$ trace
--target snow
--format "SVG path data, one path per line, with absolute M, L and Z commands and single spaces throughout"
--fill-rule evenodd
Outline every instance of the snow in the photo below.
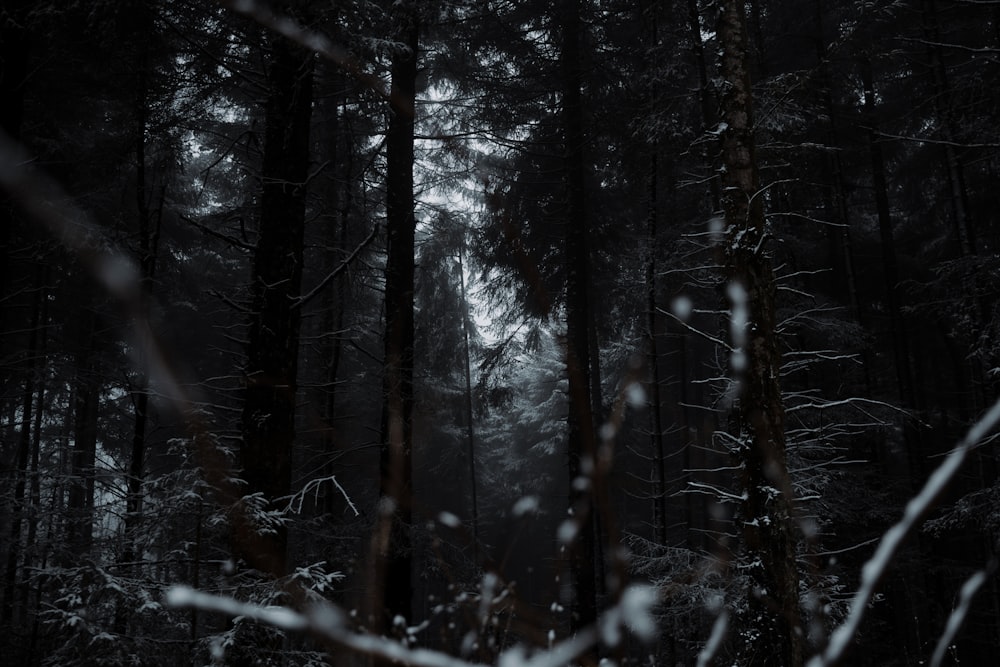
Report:
M 397 505 L 394 499 L 388 496 L 383 496 L 379 502 L 379 514 L 382 516 L 391 516 L 396 510 Z
M 964 583 L 960 592 L 960 600 L 950 615 L 944 632 L 938 642 L 931 660 L 931 667 L 939 667 L 945 659 L 945 655 L 962 624 L 970 608 L 972 600 L 975 594 L 988 580 L 988 575 L 986 571 L 978 571 Z
M 617 431 L 615 424 L 609 421 L 603 424 L 600 429 L 600 438 L 605 441 L 613 440 L 616 435 Z
M 557 532 L 557 536 L 560 543 L 567 546 L 573 542 L 578 532 L 579 528 L 578 522 L 573 519 L 567 519 L 560 524 Z
M 657 627 L 652 612 L 658 601 L 658 594 L 654 587 L 646 585 L 634 585 L 629 587 L 623 592 L 620 606 L 624 625 L 641 640 L 649 642 L 653 641 L 657 635 Z
M 520 518 L 528 514 L 533 514 L 538 512 L 540 505 L 538 496 L 529 495 L 521 498 L 515 503 L 512 509 L 512 513 L 515 518 Z
M 177 607 L 195 607 L 203 610 L 219 612 L 233 616 L 240 616 L 267 623 L 281 629 L 291 631 L 300 631 L 308 629 L 309 624 L 306 618 L 291 610 L 280 607 L 262 607 L 244 604 L 234 599 L 210 595 L 185 586 L 174 586 L 166 592 L 165 601 L 168 606 Z
M 340 608 L 328 603 L 319 603 L 309 606 L 302 612 L 280 607 L 265 607 L 205 593 L 183 586 L 174 586 L 165 595 L 166 604 L 175 607 L 192 607 L 266 623 L 287 631 L 306 631 L 361 654 L 418 667 L 486 667 L 480 663 L 469 662 L 438 651 L 411 647 L 384 637 L 354 633 L 347 628 L 347 616 Z M 620 636 L 620 626 L 624 625 L 642 639 L 654 639 L 657 633 L 651 610 L 657 599 L 655 589 L 649 586 L 632 586 L 624 591 L 620 603 L 605 612 L 597 623 L 605 637 Z M 496 667 L 561 667 L 572 662 L 598 642 L 598 628 L 590 627 L 581 630 L 572 637 L 532 654 L 523 646 L 515 646 L 500 654 Z M 485 599 L 490 597 L 499 580 L 484 577 L 482 591 Z M 393 623 L 406 625 L 400 616 Z M 550 639 L 554 640 L 554 633 L 550 633 Z
M 732 345 L 731 366 L 734 374 L 739 375 L 747 369 L 747 358 L 744 349 L 746 342 L 746 333 L 749 317 L 747 303 L 749 298 L 745 289 L 737 282 L 730 282 L 727 288 L 727 295 L 731 303 L 731 316 L 730 329 Z
M 956 475 L 970 450 L 1000 423 L 1000 400 L 969 430 L 959 446 L 954 449 L 931 475 L 918 495 L 910 500 L 900 521 L 886 532 L 875 553 L 862 569 L 861 584 L 852 601 L 850 611 L 846 619 L 832 634 L 826 650 L 823 654 L 815 656 L 807 663 L 807 667 L 824 667 L 838 663 L 856 635 L 878 583 L 887 571 L 907 535 L 915 529 L 922 518 Z
M 688 321 L 693 311 L 693 303 L 687 296 L 678 296 L 671 302 L 671 310 L 677 318 L 684 322 Z
M 728 611 L 724 610 L 717 617 L 712 629 L 710 636 L 703 649 L 698 656 L 697 663 L 697 667 L 708 667 L 713 664 L 713 658 L 718 651 L 727 633 L 729 617 Z
M 443 525 L 449 528 L 456 529 L 461 527 L 461 520 L 455 515 L 446 511 L 442 511 L 438 516 L 438 521 Z
M 634 409 L 640 409 L 645 407 L 647 398 L 645 390 L 639 382 L 631 382 L 626 389 L 625 395 L 629 406 Z
M 623 627 L 627 629 L 643 642 L 652 642 L 657 637 L 657 626 L 652 614 L 653 609 L 658 601 L 657 589 L 647 585 L 632 585 L 624 590 L 618 605 L 610 609 L 600 618 L 599 627 L 601 641 L 606 646 L 613 648 L 621 643 Z

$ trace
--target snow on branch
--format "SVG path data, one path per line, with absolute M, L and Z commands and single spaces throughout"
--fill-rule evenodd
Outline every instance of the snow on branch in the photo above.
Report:
M 319 502 L 319 495 L 321 487 L 328 482 L 337 488 L 356 517 L 360 516 L 360 512 L 354 504 L 344 488 L 339 482 L 334 474 L 323 478 L 310 480 L 299 492 L 290 497 L 288 505 L 283 512 L 288 513 L 301 513 L 304 500 L 306 495 L 311 491 L 315 492 L 317 505 Z
M 807 667 L 830 667 L 839 663 L 858 631 L 877 586 L 884 576 L 907 536 L 917 527 L 958 472 L 970 451 L 1000 423 L 1000 400 L 968 431 L 960 444 L 951 452 L 931 475 L 921 490 L 906 506 L 903 517 L 885 533 L 875 553 L 862 569 L 861 584 L 852 601 L 849 614 L 845 620 L 832 634 L 825 652 L 814 657 L 807 663 Z M 963 598 L 966 592 L 963 587 Z
M 978 591 L 987 581 L 989 577 L 988 571 L 995 569 L 994 563 L 986 569 L 975 572 L 964 584 L 960 592 L 960 600 L 950 615 L 944 632 L 938 642 L 931 660 L 931 667 L 940 667 L 947 651 L 970 609 L 973 598 Z
M 338 606 L 325 602 L 309 604 L 302 613 L 285 607 L 258 605 L 239 601 L 232 598 L 208 594 L 185 586 L 174 586 L 166 592 L 165 601 L 167 605 L 180 608 L 192 608 L 243 617 L 287 631 L 309 633 L 325 641 L 366 655 L 416 667 L 486 667 L 480 663 L 469 662 L 435 650 L 410 647 L 388 638 L 357 633 L 348 628 L 347 616 Z M 604 637 L 605 643 L 620 641 L 622 628 L 627 629 L 643 641 L 652 641 L 658 632 L 651 612 L 659 597 L 651 586 L 633 585 L 624 591 L 619 604 L 605 611 L 595 627 L 587 628 L 548 649 L 529 655 L 529 648 L 517 645 L 498 656 L 497 667 L 561 667 L 573 661 Z

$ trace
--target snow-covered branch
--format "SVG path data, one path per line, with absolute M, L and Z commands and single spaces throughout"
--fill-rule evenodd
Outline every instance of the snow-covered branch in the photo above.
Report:
M 185 586 L 176 586 L 166 591 L 166 605 L 182 608 L 192 608 L 248 618 L 291 632 L 304 632 L 341 647 L 366 655 L 416 667 L 486 667 L 480 663 L 469 662 L 439 651 L 410 647 L 389 638 L 358 633 L 348 628 L 346 614 L 338 607 L 329 603 L 312 603 L 300 612 L 285 607 L 265 606 L 242 602 L 232 598 L 208 594 Z M 632 585 L 623 592 L 620 603 L 604 612 L 595 627 L 588 628 L 548 649 L 531 654 L 525 646 L 515 646 L 499 655 L 496 667 L 561 667 L 571 662 L 601 640 L 612 647 L 621 639 L 622 629 L 626 629 L 643 641 L 652 641 L 656 635 L 656 625 L 651 613 L 658 598 L 652 586 Z
M 860 587 L 853 599 L 848 617 L 833 633 L 825 652 L 812 658 L 808 663 L 808 667 L 828 667 L 838 664 L 856 635 L 877 586 L 884 576 L 907 536 L 916 528 L 958 472 L 970 451 L 1000 423 L 1000 400 L 969 430 L 963 440 L 945 459 L 929 478 L 920 492 L 907 505 L 900 521 L 887 531 L 875 553 L 862 569 Z

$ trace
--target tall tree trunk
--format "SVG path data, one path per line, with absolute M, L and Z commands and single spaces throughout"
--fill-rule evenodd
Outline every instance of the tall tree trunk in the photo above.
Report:
M 279 510 L 278 500 L 290 494 L 299 344 L 300 312 L 294 301 L 300 294 L 302 275 L 306 184 L 310 152 L 309 144 L 312 98 L 313 54 L 280 36 L 271 35 L 266 74 L 268 95 L 266 106 L 259 237 L 254 253 L 252 281 L 253 306 L 249 324 L 242 424 L 241 461 L 247 494 L 262 494 L 266 510 Z M 234 528 L 234 549 L 252 567 L 278 577 L 287 571 L 287 530 L 282 524 L 261 531 L 252 516 L 246 515 Z
M 571 628 L 575 631 L 594 623 L 597 616 L 595 561 L 596 540 L 592 515 L 594 511 L 591 472 L 594 467 L 596 452 L 591 378 L 590 311 L 589 234 L 584 157 L 585 136 L 583 122 L 582 93 L 582 25 L 579 0 L 563 0 L 560 6 L 561 38 L 561 61 L 563 81 L 562 116 L 567 203 L 565 226 L 566 316 L 567 330 L 566 357 L 569 402 L 568 423 L 568 458 L 570 485 L 570 504 L 579 522 L 576 541 L 571 550 L 573 597 L 571 608 Z M 584 657 L 585 662 L 597 660 L 595 652 Z
M 372 615 L 376 630 L 382 630 L 385 619 L 410 618 L 413 592 L 412 567 L 412 414 L 413 410 L 415 227 L 413 186 L 415 102 L 419 31 L 419 6 L 408 0 L 393 4 L 393 17 L 396 23 L 396 40 L 406 48 L 395 52 L 392 62 L 390 116 L 386 145 L 387 157 L 387 256 L 385 272 L 384 390 L 380 455 L 380 513 L 374 546 L 375 565 Z
M 29 0 L 13 0 L 0 7 L 0 130 L 14 141 L 20 139 L 24 108 L 24 92 L 28 76 L 29 37 L 26 25 L 29 10 L 34 4 Z M 5 190 L 0 190 L 0 295 L 12 295 L 10 269 L 15 218 L 14 206 Z M 0 332 L 0 360 L 6 356 L 6 332 Z M 7 369 L 0 366 L 0 386 L 7 386 Z
M 862 308 L 858 290 L 853 248 L 850 235 L 851 221 L 846 192 L 846 183 L 837 118 L 837 112 L 832 93 L 834 84 L 830 68 L 824 26 L 825 2 L 816 0 L 814 16 L 816 27 L 816 45 L 820 82 L 823 93 L 823 103 L 828 120 L 826 131 L 826 142 L 827 148 L 824 163 L 824 181 L 830 185 L 824 189 L 824 205 L 830 216 L 840 227 L 829 228 L 831 255 L 831 263 L 841 274 L 834 283 L 839 286 L 843 286 L 847 292 L 842 295 L 849 302 L 852 317 L 863 330 L 867 328 L 867 318 Z M 870 351 L 866 346 L 862 351 L 862 363 L 867 398 L 873 396 L 873 384 L 871 376 L 872 361 Z
M 886 295 L 886 306 L 889 316 L 890 332 L 892 340 L 898 391 L 902 407 L 909 410 L 915 408 L 916 402 L 910 359 L 909 342 L 905 328 L 900 304 L 898 264 L 895 249 L 892 218 L 882 150 L 876 132 L 875 92 L 870 60 L 864 59 L 861 64 L 861 69 L 866 119 L 870 126 L 868 140 L 869 154 L 881 245 L 881 255 Z M 910 453 L 914 475 L 920 479 L 923 464 L 914 459 L 916 446 L 911 442 Z
M 658 289 L 656 256 L 658 251 L 658 207 L 657 194 L 658 146 L 654 146 L 650 157 L 649 172 L 649 205 L 647 227 L 647 253 L 646 270 L 647 292 L 647 335 L 651 374 L 650 380 L 651 430 L 652 449 L 656 467 L 656 479 L 654 513 L 654 540 L 666 545 L 668 524 L 666 507 L 667 485 L 661 383 L 658 316 Z
M 322 478 L 327 479 L 333 475 L 334 461 L 337 445 L 337 388 L 343 344 L 342 336 L 345 314 L 345 299 L 347 276 L 342 274 L 336 277 L 334 287 L 326 292 L 323 322 L 324 343 L 322 349 L 323 366 L 326 370 L 326 385 L 324 389 L 323 414 L 324 429 Z M 338 208 L 349 191 L 348 178 L 341 178 L 340 165 L 340 137 L 341 131 L 339 115 L 341 104 L 340 80 L 336 74 L 332 74 L 333 99 L 325 102 L 319 112 L 328 122 L 327 135 L 320 137 L 327 159 L 332 166 L 332 177 L 328 182 L 325 195 L 334 212 L 329 217 L 330 223 L 326 230 L 328 248 L 325 254 L 329 267 L 343 260 L 347 251 L 347 225 L 346 212 L 342 215 Z M 332 484 L 326 484 L 323 496 L 322 510 L 329 517 L 333 517 L 338 501 Z
M 803 637 L 798 599 L 799 574 L 796 565 L 796 543 L 785 449 L 784 412 L 779 381 L 781 361 L 777 341 L 774 298 L 775 284 L 771 260 L 763 248 L 767 240 L 753 134 L 753 103 L 749 74 L 743 2 L 739 0 L 723 0 L 717 28 L 721 52 L 721 73 L 725 84 L 721 100 L 723 163 L 723 206 L 727 228 L 727 275 L 734 319 L 732 372 L 739 387 L 738 402 L 741 446 L 737 454 L 741 469 L 743 499 L 739 516 L 748 564 L 745 571 L 749 578 L 748 607 L 740 631 L 747 664 L 793 667 L 803 663 Z M 745 323 L 736 318 L 740 311 L 745 313 Z
M 146 451 L 146 437 L 149 402 L 149 379 L 145 363 L 145 351 L 151 331 L 149 320 L 159 234 L 159 220 L 154 230 L 147 177 L 146 139 L 149 110 L 148 89 L 149 63 L 148 40 L 143 38 L 153 34 L 152 20 L 145 3 L 137 3 L 133 8 L 135 14 L 138 54 L 136 65 L 135 146 L 134 154 L 136 174 L 134 194 L 138 235 L 138 254 L 140 273 L 140 284 L 138 310 L 139 321 L 135 323 L 138 348 L 139 370 L 138 384 L 133 391 L 134 421 L 131 453 L 128 476 L 128 489 L 125 522 L 125 547 L 122 561 L 129 563 L 135 559 L 133 536 L 142 511 L 142 485 Z
M 655 459 L 656 482 L 653 509 L 653 540 L 666 545 L 668 525 L 666 507 L 667 486 L 663 418 L 663 408 L 659 319 L 657 315 L 659 304 L 659 293 L 657 275 L 657 256 L 659 252 L 659 229 L 660 207 L 659 197 L 660 141 L 656 136 L 649 147 L 647 183 L 646 300 L 646 332 L 650 369 L 650 435 L 652 455 Z M 654 1 L 645 4 L 638 20 L 647 22 L 650 26 L 649 38 L 650 50 L 655 49 L 659 41 L 659 3 Z M 654 89 L 650 95 L 649 103 L 652 110 L 656 110 L 660 103 L 660 97 Z M 644 66 L 655 71 L 662 63 L 646 61 Z M 697 48 L 701 46 L 700 33 Z
M 473 399 L 471 376 L 471 358 L 469 324 L 470 312 L 466 291 L 464 255 L 464 249 L 466 241 L 465 231 L 463 229 L 462 244 L 459 249 L 459 270 L 460 290 L 462 305 L 462 324 L 464 344 L 465 406 L 467 446 L 469 466 L 472 534 L 473 544 L 473 563 L 479 563 L 479 512 L 477 488 L 477 475 Z
M 32 312 L 26 356 L 26 367 L 20 419 L 21 425 L 16 453 L 15 482 L 11 523 L 10 528 L 2 605 L 0 609 L 0 622 L 7 624 L 14 618 L 15 601 L 17 588 L 17 566 L 21 556 L 22 538 L 22 526 L 25 515 L 25 498 L 31 454 L 32 430 L 31 426 L 33 405 L 37 380 L 36 375 L 37 362 L 39 358 L 39 331 L 40 319 L 46 293 L 44 289 L 44 269 L 40 266 L 36 266 L 35 288 L 36 292 L 32 308 Z M 41 404 L 34 407 L 40 411 Z
M 866 121 L 869 127 L 868 140 L 872 179 L 879 226 L 881 253 L 886 299 L 897 384 L 901 407 L 908 411 L 918 411 L 920 407 L 911 359 L 911 344 L 903 314 L 899 285 L 900 281 L 884 156 L 879 142 L 877 127 L 876 93 L 871 61 L 865 57 L 860 64 Z M 919 569 L 906 577 L 895 580 L 886 588 L 894 599 L 893 607 L 899 610 L 895 616 L 895 629 L 902 648 L 908 655 L 921 655 L 923 639 L 934 632 L 924 611 L 929 608 L 927 596 L 934 598 L 940 591 L 940 580 Z M 924 436 L 912 420 L 906 420 L 902 429 L 906 453 L 910 486 L 915 492 L 921 488 L 929 471 L 930 452 Z M 933 543 L 921 535 L 916 542 L 921 554 L 935 560 L 940 558 L 933 553 Z
M 698 93 L 701 113 L 702 131 L 708 131 L 712 126 L 714 117 L 711 91 L 709 86 L 708 65 L 704 50 L 701 15 L 698 5 L 698 0 L 687 0 L 688 17 L 688 31 L 691 42 L 699 84 Z M 709 179 L 710 187 L 709 191 L 711 208 L 712 213 L 721 210 L 719 182 L 716 178 Z
M 91 551 L 94 517 L 94 472 L 98 426 L 98 411 L 100 392 L 96 355 L 97 337 L 96 330 L 97 316 L 92 307 L 86 305 L 80 308 L 79 321 L 80 330 L 75 357 L 76 380 L 74 389 L 73 446 L 70 459 L 70 480 L 68 484 L 67 513 L 67 557 L 74 559 L 87 556 Z
M 959 246 L 960 255 L 964 258 L 971 258 L 978 255 L 975 225 L 969 205 L 968 191 L 965 180 L 965 164 L 956 146 L 956 130 L 961 122 L 954 110 L 953 94 L 941 45 L 940 21 L 935 0 L 922 0 L 923 31 L 928 45 L 928 57 L 933 75 L 933 97 L 935 110 L 939 123 L 938 128 L 944 142 L 943 147 L 947 169 L 952 220 Z M 969 337 L 974 343 L 989 324 L 987 314 L 990 309 L 978 292 L 975 277 L 976 269 L 963 271 L 962 287 L 967 299 L 971 299 L 974 314 Z M 973 412 L 977 413 L 987 406 L 987 382 L 982 356 L 973 349 L 966 362 L 971 380 L 970 394 Z

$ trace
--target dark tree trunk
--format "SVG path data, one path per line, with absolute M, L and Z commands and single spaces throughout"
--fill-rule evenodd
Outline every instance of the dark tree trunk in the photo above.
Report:
M 570 483 L 570 504 L 579 520 L 578 534 L 571 550 L 571 568 L 574 593 L 571 608 L 571 628 L 575 631 L 594 623 L 597 616 L 595 561 L 596 542 L 594 529 L 591 473 L 596 455 L 591 375 L 590 313 L 589 234 L 584 157 L 585 139 L 582 102 L 582 28 L 579 0 L 562 0 L 560 17 L 562 36 L 561 60 L 563 81 L 562 115 L 567 205 L 565 225 L 565 246 L 567 346 L 566 357 L 569 402 L 568 423 L 568 459 Z M 596 653 L 584 657 L 585 661 L 596 661 Z
M 701 16 L 698 5 L 698 0 L 687 0 L 688 18 L 688 30 L 698 76 L 699 86 L 698 90 L 702 124 L 702 131 L 709 131 L 713 124 L 713 112 L 712 95 L 709 85 L 707 60 L 704 51 Z M 720 210 L 720 195 L 718 178 L 709 179 L 710 186 L 709 193 L 712 213 Z
M 73 445 L 70 462 L 71 471 L 68 486 L 67 511 L 67 558 L 86 557 L 90 552 L 93 532 L 94 490 L 94 470 L 98 429 L 98 410 L 100 391 L 100 382 L 97 375 L 96 346 L 97 337 L 96 330 L 97 316 L 92 307 L 83 306 L 79 314 L 79 335 L 75 357 L 76 377 L 74 391 Z
M 29 35 L 26 26 L 27 13 L 34 3 L 27 0 L 13 0 L 0 7 L 0 131 L 15 141 L 20 139 L 24 108 L 24 95 L 28 74 Z M 0 190 L 0 295 L 6 296 L 13 293 L 11 270 L 12 244 L 15 238 L 14 231 L 16 216 L 13 202 L 4 188 Z M 0 360 L 8 356 L 8 331 L 0 331 Z M 6 364 L 0 364 L 0 387 L 8 386 L 11 371 Z M 6 298 L 0 304 L 0 316 L 12 306 Z
M 748 563 L 745 573 L 749 576 L 748 609 L 741 619 L 740 633 L 747 664 L 792 667 L 802 664 L 803 653 L 796 560 L 796 545 L 785 449 L 784 412 L 779 381 L 781 360 L 777 343 L 774 296 L 775 284 L 771 261 L 762 246 L 766 243 L 765 220 L 756 161 L 752 105 L 743 4 L 738 0 L 724 0 L 717 30 L 721 52 L 721 73 L 725 83 L 720 113 L 727 126 L 722 135 L 723 163 L 723 203 L 727 233 L 727 277 L 731 293 L 743 292 L 746 298 L 733 295 L 732 310 L 745 308 L 746 322 L 742 330 L 733 332 L 734 355 L 733 368 L 734 381 L 739 383 L 738 406 L 741 446 L 737 454 L 740 466 L 744 499 L 738 514 Z
M 831 218 L 840 227 L 831 227 L 829 233 L 831 264 L 834 268 L 835 285 L 844 287 L 841 295 L 850 305 L 852 316 L 862 329 L 867 329 L 867 319 L 859 298 L 854 253 L 850 237 L 851 220 L 846 191 L 846 182 L 837 117 L 837 113 L 832 94 L 834 83 L 830 67 L 824 27 L 825 3 L 817 0 L 814 15 L 816 26 L 816 46 L 820 83 L 823 93 L 823 104 L 828 120 L 826 131 L 826 143 L 828 147 L 824 161 L 824 180 L 828 185 L 824 190 L 824 206 Z M 862 352 L 863 371 L 867 398 L 873 396 L 873 385 L 871 374 L 872 362 L 870 350 L 866 347 Z
M 268 98 L 266 104 L 259 235 L 254 254 L 252 281 L 253 306 L 249 325 L 242 430 L 241 461 L 247 494 L 262 494 L 268 510 L 280 509 L 277 501 L 290 493 L 299 343 L 300 313 L 295 302 L 301 287 L 304 236 L 305 194 L 310 152 L 309 140 L 312 103 L 313 54 L 279 36 L 272 35 L 267 63 Z M 287 570 L 287 530 L 282 526 L 261 532 L 249 516 L 234 527 L 234 546 L 237 554 L 252 567 L 278 577 Z
M 31 424 L 33 407 L 40 412 L 41 404 L 33 406 L 35 394 L 37 362 L 39 358 L 39 331 L 40 319 L 44 306 L 45 291 L 43 286 L 44 270 L 40 265 L 36 270 L 35 288 L 36 293 L 33 305 L 26 356 L 27 365 L 25 376 L 20 419 L 21 426 L 18 436 L 18 443 L 16 452 L 15 483 L 12 512 L 2 604 L 0 608 L 0 622 L 9 623 L 14 616 L 15 596 L 17 588 L 17 566 L 21 555 L 22 539 L 22 525 L 26 512 L 25 499 L 31 455 L 32 431 Z
M 380 459 L 380 514 L 375 536 L 375 580 L 373 618 L 376 628 L 382 630 L 385 619 L 410 618 L 413 592 L 412 567 L 412 414 L 413 410 L 415 227 L 413 184 L 415 104 L 419 30 L 419 7 L 413 2 L 395 3 L 393 10 L 397 41 L 407 47 L 393 56 L 389 128 L 386 140 L 387 177 L 387 257 L 385 271 L 384 389 Z
M 875 93 L 870 61 L 862 60 L 861 71 L 864 94 L 864 104 L 866 119 L 870 126 L 868 142 L 873 187 L 879 226 L 881 254 L 886 297 L 886 309 L 889 315 L 890 332 L 892 340 L 899 398 L 904 409 L 913 409 L 916 405 L 913 377 L 910 362 L 909 340 L 905 329 L 900 302 L 898 264 L 895 247 L 893 225 L 886 178 L 884 157 L 876 132 Z M 913 471 L 919 479 L 922 464 L 915 464 Z
M 956 135 L 962 121 L 955 109 L 954 96 L 941 46 L 942 40 L 938 10 L 935 0 L 922 0 L 923 31 L 928 44 L 928 57 L 933 76 L 933 98 L 943 145 L 949 185 L 949 199 L 952 215 L 952 222 L 958 242 L 961 258 L 978 256 L 976 228 L 969 204 L 968 189 L 966 185 L 964 160 L 957 149 Z M 969 338 L 975 342 L 989 326 L 989 313 L 991 308 L 976 286 L 975 269 L 962 272 L 962 289 L 972 304 L 973 314 Z M 981 354 L 975 350 L 968 355 L 967 364 L 971 380 L 969 391 L 973 411 L 977 413 L 986 407 L 989 383 L 987 379 Z
M 659 318 L 657 314 L 659 306 L 658 271 L 660 201 L 659 197 L 660 143 L 658 137 L 651 144 L 649 149 L 647 183 L 647 251 L 646 264 L 646 332 L 650 369 L 650 426 L 651 454 L 655 460 L 656 477 L 655 498 L 653 506 L 653 540 L 661 544 L 667 544 L 667 528 L 668 524 L 666 506 L 667 489 L 663 413 L 661 359 Z M 650 25 L 649 40 L 650 50 L 655 49 L 659 41 L 659 5 L 656 1 L 645 4 L 639 18 Z M 660 97 L 655 89 L 650 93 L 649 103 L 652 109 L 656 109 L 660 103 Z M 644 63 L 646 68 L 655 71 L 661 64 L 654 61 Z
M 466 427 L 467 451 L 469 467 L 469 476 L 473 549 L 473 562 L 478 564 L 479 558 L 479 513 L 477 479 L 474 415 L 473 404 L 473 389 L 471 379 L 471 356 L 469 326 L 469 318 L 473 315 L 470 310 L 466 292 L 465 267 L 464 257 L 466 238 L 463 230 L 462 245 L 459 249 L 459 269 L 460 291 L 462 304 L 462 327 L 464 343 L 465 413 Z
M 138 384 L 133 391 L 134 421 L 131 455 L 129 467 L 127 503 L 125 521 L 125 535 L 126 543 L 122 558 L 127 564 L 135 559 L 133 534 L 142 512 L 142 485 L 146 453 L 146 437 L 149 403 L 149 379 L 144 360 L 151 333 L 149 318 L 155 272 L 159 229 L 158 219 L 154 230 L 147 177 L 146 140 L 149 110 L 148 89 L 149 60 L 148 43 L 144 36 L 151 37 L 153 33 L 152 21 L 145 4 L 137 3 L 133 9 L 136 14 L 136 31 L 140 38 L 138 42 L 138 58 L 136 63 L 135 152 L 136 183 L 134 193 L 138 234 L 138 253 L 140 276 L 138 320 L 135 324 L 140 364 Z

